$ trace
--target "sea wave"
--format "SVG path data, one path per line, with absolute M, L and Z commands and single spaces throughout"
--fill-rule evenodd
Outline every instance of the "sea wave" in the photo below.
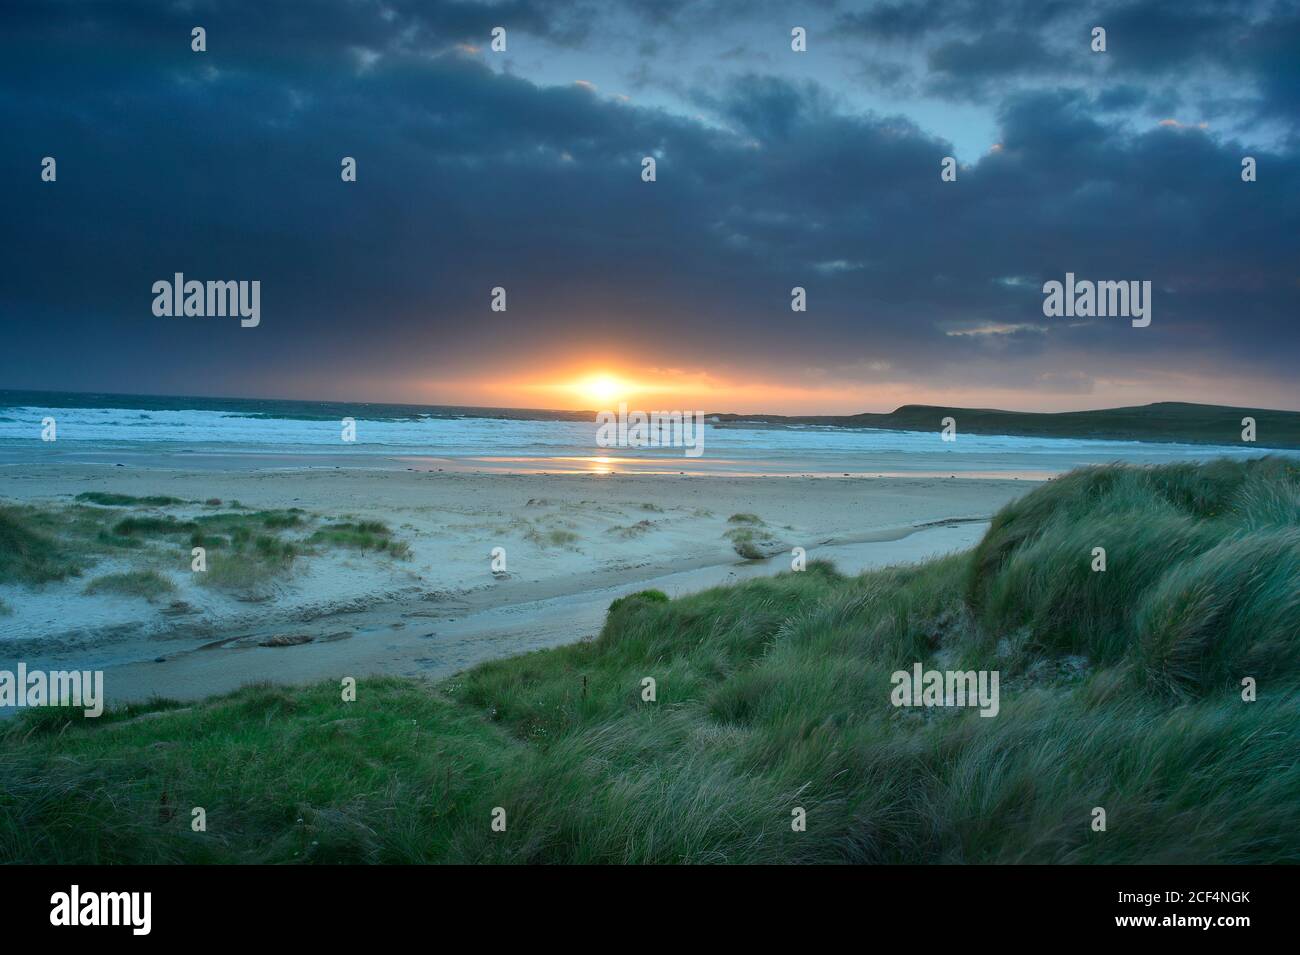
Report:
M 41 439 L 42 421 L 49 416 L 56 420 L 58 446 L 65 450 L 117 450 L 142 447 L 164 452 L 215 451 L 312 455 L 337 454 L 545 460 L 615 455 L 622 459 L 664 461 L 682 456 L 682 448 L 611 449 L 597 446 L 595 420 L 549 420 L 420 414 L 401 418 L 366 417 L 361 407 L 349 406 L 356 428 L 355 442 L 344 442 L 342 418 L 287 418 L 259 412 L 182 408 L 56 407 L 32 404 L 11 409 L 0 421 L 0 448 L 30 447 Z M 770 473 L 969 472 L 1059 472 L 1085 464 L 1118 461 L 1150 463 L 1221 456 L 1244 457 L 1264 452 L 1245 448 L 1101 440 L 958 434 L 957 441 L 941 442 L 937 429 L 931 432 L 815 427 L 777 428 L 733 422 L 721 427 L 704 426 L 704 458 L 727 463 L 722 469 Z M 692 472 L 709 462 L 691 460 Z

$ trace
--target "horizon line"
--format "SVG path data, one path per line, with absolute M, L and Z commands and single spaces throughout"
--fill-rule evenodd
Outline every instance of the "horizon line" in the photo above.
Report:
M 182 394 L 154 392 L 82 391 L 49 389 L 0 388 L 0 395 L 18 394 L 87 396 L 107 398 L 127 398 L 278 402 L 304 404 L 366 405 L 418 409 L 438 408 L 474 411 L 525 412 L 572 415 L 595 415 L 601 412 L 597 409 L 572 409 L 495 405 L 470 405 L 325 398 L 315 399 L 240 395 Z M 1300 414 L 1300 409 L 1270 408 L 1262 406 L 1228 405 L 1169 400 L 1136 405 L 1123 405 L 1056 411 L 1041 411 L 1004 408 L 905 402 L 887 411 L 860 411 L 849 413 L 813 413 L 793 414 L 765 411 L 702 411 L 706 417 L 809 419 L 845 419 L 869 415 L 888 416 L 909 408 L 926 408 L 1015 414 L 1062 415 L 1134 409 L 1143 409 L 1166 405 L 1248 411 L 1263 411 L 1285 414 Z

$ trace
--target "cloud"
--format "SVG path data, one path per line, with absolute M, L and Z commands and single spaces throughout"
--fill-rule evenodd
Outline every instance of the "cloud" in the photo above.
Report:
M 999 336 L 1012 335 L 1024 332 L 1036 334 L 1045 334 L 1048 330 L 1045 326 L 1022 323 L 1017 324 L 1001 323 L 988 323 L 970 327 L 962 327 L 949 329 L 944 333 L 950 337 L 983 336 Z
M 19 316 L 0 373 L 16 386 L 282 391 L 541 363 L 575 353 L 643 355 L 693 368 L 870 367 L 962 387 L 1129 378 L 1249 378 L 1273 393 L 1294 379 L 1297 237 L 1294 144 L 1256 150 L 1190 107 L 1132 123 L 1131 113 L 1163 98 L 1160 77 L 1190 56 L 1132 69 L 1107 94 L 1047 80 L 1046 38 L 1020 40 L 1010 14 L 979 22 L 973 5 L 955 5 L 942 30 L 901 7 L 882 6 L 853 22 L 897 44 L 946 51 L 928 59 L 933 75 L 990 85 L 1000 147 L 961 167 L 957 183 L 941 183 L 938 164 L 954 145 L 913 114 L 867 109 L 821 80 L 745 70 L 686 85 L 689 110 L 620 101 L 582 71 L 560 83 L 539 82 L 462 47 L 508 16 L 509 28 L 597 55 L 600 18 L 583 27 L 554 4 L 328 5 L 313 17 L 247 3 L 211 6 L 207 59 L 188 52 L 189 13 L 66 3 L 61 17 L 16 16 L 3 35 L 0 174 L 13 187 L 0 237 L 0 309 Z M 149 285 L 179 270 L 199 278 L 261 279 L 264 317 L 256 336 L 149 315 Z M 1040 285 L 1069 271 L 1086 278 L 1150 279 L 1158 289 L 1151 328 L 1053 325 L 1042 317 Z M 1231 57 L 1208 49 L 1203 55 L 1247 77 L 1240 50 L 1260 41 L 1264 20 L 1236 24 Z M 1254 108 L 1268 112 L 1285 91 L 1243 82 Z M 58 156 L 59 183 L 41 184 L 36 173 L 40 156 Z M 1248 147 L 1261 165 L 1258 183 L 1240 182 L 1240 159 Z M 985 63 L 976 32 L 999 39 L 1004 57 Z M 489 312 L 488 291 L 508 287 L 509 312 Z M 1212 46 L 1203 24 L 1186 28 L 1179 42 Z M 792 286 L 808 288 L 809 312 L 789 311 Z M 340 182 L 341 157 L 357 158 L 359 181 Z M 641 182 L 640 160 L 658 156 L 658 181 Z M 706 17 L 710 11 L 676 7 L 661 17 Z M 1067 5 L 1047 6 L 1045 23 L 1069 16 Z M 626 8 L 627 24 L 654 18 L 641 8 Z M 1158 126 L 1172 116 L 1193 128 Z
M 1171 100 L 1193 105 L 1202 113 L 1231 90 L 1235 117 L 1246 128 L 1252 122 L 1274 123 L 1295 131 L 1300 120 L 1300 59 L 1293 54 L 1300 45 L 1300 10 L 1294 4 L 1260 0 L 1225 3 L 1214 0 L 1119 0 L 1088 5 L 1030 0 L 992 4 L 976 0 L 925 0 L 913 3 L 877 4 L 864 11 L 847 11 L 837 16 L 836 29 L 866 49 L 867 60 L 898 59 L 902 50 L 913 57 L 909 76 L 930 94 L 958 101 L 977 102 L 1031 89 L 1067 85 L 1094 93 L 1104 109 L 1136 109 L 1142 105 L 1144 84 L 1165 86 L 1165 104 L 1155 108 L 1168 111 Z M 1091 29 L 1098 25 L 1107 31 L 1107 52 L 1094 54 L 1089 47 Z

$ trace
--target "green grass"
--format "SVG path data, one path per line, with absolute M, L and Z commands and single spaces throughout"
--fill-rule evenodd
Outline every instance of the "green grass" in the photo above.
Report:
M 207 570 L 196 575 L 199 584 L 221 590 L 250 595 L 264 594 L 275 579 L 288 572 L 302 552 L 301 546 L 291 541 L 285 541 L 272 534 L 255 534 L 245 526 L 235 526 L 230 540 L 197 534 L 190 542 L 195 546 L 203 546 L 211 551 L 207 556 Z M 186 568 L 190 567 L 188 552 L 184 559 Z
M 80 720 L 61 734 L 46 710 L 37 717 L 45 732 L 9 727 L 0 794 L 0 860 L 81 858 L 94 863 L 118 863 L 147 857 L 159 862 L 289 862 L 396 861 L 434 858 L 450 852 L 474 794 L 485 790 L 510 756 L 500 732 L 473 715 L 403 680 L 363 680 L 356 703 L 342 703 L 338 683 L 291 691 L 258 686 L 189 710 L 165 700 L 124 715 L 110 711 L 98 720 Z M 191 832 L 192 807 L 205 808 L 208 832 Z M 51 762 L 44 779 L 33 774 Z
M 378 551 L 399 559 L 406 559 L 412 554 L 408 543 L 392 539 L 391 530 L 383 521 L 336 522 L 325 526 L 314 532 L 307 540 L 308 544 Z
M 241 527 L 251 530 L 264 528 L 276 530 L 301 526 L 305 523 L 304 512 L 297 508 L 279 510 L 247 511 L 236 512 L 228 511 L 202 515 L 196 518 L 196 523 L 205 530 L 225 532 L 230 532 Z
M 31 509 L 11 507 L 0 507 L 0 584 L 14 583 L 32 585 L 61 580 L 79 573 L 81 564 L 62 546 L 42 530 L 34 519 Z
M 106 506 L 149 506 L 160 507 L 178 505 L 187 503 L 181 499 L 162 495 L 140 497 L 124 494 L 104 492 L 84 492 L 77 495 L 75 499 L 79 501 Z
M 613 600 L 607 611 L 612 614 L 619 611 L 621 607 L 637 601 L 651 603 L 668 603 L 670 598 L 660 590 L 654 589 L 647 589 Z
M 139 538 L 127 535 L 118 534 L 110 530 L 99 530 L 95 538 L 96 542 L 106 549 L 140 549 L 144 544 Z
M 733 548 L 738 555 L 749 560 L 764 559 L 773 555 L 779 548 L 778 542 L 766 528 L 747 525 L 742 525 L 725 532 L 724 536 L 731 541 Z
M 579 535 L 571 531 L 560 528 L 543 528 L 530 526 L 524 536 L 529 542 L 539 547 L 557 547 L 566 548 L 571 547 L 580 540 Z
M 323 547 L 344 547 L 374 551 L 399 560 L 411 556 L 410 544 L 395 538 L 387 525 L 379 521 L 335 522 L 309 534 L 317 519 L 298 508 L 253 511 L 232 500 L 227 508 L 187 518 L 138 510 L 124 514 L 115 508 L 170 506 L 187 502 L 164 496 L 137 497 L 107 492 L 85 492 L 77 496 L 77 503 L 60 506 L 0 506 L 0 583 L 37 585 L 78 575 L 102 557 L 135 559 L 144 565 L 138 572 L 151 573 L 148 566 L 171 560 L 188 572 L 193 546 L 207 548 L 209 571 L 198 579 L 201 584 L 241 595 L 262 595 L 272 580 L 290 570 L 298 557 L 318 554 Z M 102 592 L 115 584 L 98 584 L 90 592 Z M 221 499 L 209 498 L 207 505 L 220 507 Z
M 179 520 L 169 515 L 163 517 L 142 515 L 125 518 L 113 526 L 112 533 L 120 537 L 129 537 L 135 535 L 152 536 L 163 536 L 185 534 L 198 530 L 199 526 L 195 521 Z
M 197 579 L 201 585 L 219 590 L 248 595 L 264 595 L 272 581 L 288 569 L 287 564 L 273 565 L 242 555 L 211 555 L 208 561 L 206 570 L 198 575 Z
M 699 862 L 1300 863 L 1300 539 L 1300 470 L 1291 461 L 1265 460 L 1153 468 L 1097 467 L 1053 480 L 1003 509 L 975 551 L 848 578 L 827 564 L 671 600 L 652 590 L 615 601 L 597 640 L 486 663 L 432 688 L 415 680 L 361 679 L 356 703 L 342 703 L 337 682 L 289 690 L 254 687 L 152 718 L 112 711 L 100 720 L 71 720 L 51 710 L 9 721 L 0 738 L 0 859 L 21 862 Z M 916 662 L 935 669 L 998 669 L 1002 709 L 990 720 L 971 710 L 894 708 L 889 675 Z M 208 832 L 189 831 L 191 806 L 207 809 Z M 1241 700 L 1243 676 L 1258 679 L 1258 702 Z M 1107 832 L 1090 830 L 1093 806 L 1107 809 Z M 1108 550 L 1105 574 L 1089 569 L 1096 545 Z M 491 812 L 506 808 L 508 831 L 492 832 Z M 807 811 L 807 832 L 790 830 L 795 806 Z M 642 699 L 646 677 L 656 681 L 656 701 Z
M 190 535 L 190 547 L 201 546 L 208 550 L 207 571 L 197 577 L 204 586 L 240 594 L 256 596 L 263 593 L 274 580 L 291 570 L 297 559 L 312 552 L 311 545 L 320 541 L 313 536 L 306 541 L 281 537 L 280 531 L 303 528 L 311 520 L 300 508 L 283 510 L 226 512 L 200 516 L 196 520 L 198 529 Z M 188 551 L 184 559 L 189 566 Z
M 240 534 L 245 539 L 250 539 L 262 529 L 277 530 L 298 527 L 304 523 L 300 509 L 248 512 L 224 512 L 202 515 L 193 519 L 181 520 L 169 515 L 161 516 L 144 514 L 130 516 L 116 523 L 112 529 L 113 534 L 120 536 L 168 537 L 185 534 L 199 537 Z
M 133 571 L 105 575 L 95 578 L 88 583 L 85 589 L 86 594 L 99 594 L 104 593 L 137 597 L 152 600 L 175 591 L 175 586 L 172 581 L 155 571 Z
M 1262 459 L 1243 464 L 1222 459 L 1205 465 L 1177 464 L 1154 469 L 1102 467 L 1078 470 L 1002 509 L 975 553 L 968 576 L 967 599 L 989 631 L 1028 628 L 1033 646 L 1053 652 L 1083 654 L 1102 664 L 1131 666 L 1149 686 L 1182 696 L 1234 685 L 1240 673 L 1264 676 L 1295 673 L 1296 625 L 1300 620 L 1300 497 L 1296 464 L 1282 459 Z M 1089 554 L 1098 546 L 1106 549 L 1107 572 L 1093 573 Z
M 746 559 L 755 560 L 764 559 L 773 555 L 780 547 L 779 543 L 767 528 L 765 522 L 755 514 L 742 512 L 730 515 L 727 523 L 739 525 L 725 532 L 724 536 L 731 541 L 733 548 L 738 555 Z
M 145 544 L 144 536 L 117 534 L 113 528 L 121 520 L 121 511 L 80 503 L 70 505 L 54 506 L 23 505 L 1 508 L 17 518 L 31 532 L 47 538 L 64 557 L 66 561 L 82 570 L 97 557 L 110 554 L 119 554 L 123 550 L 138 550 Z
M 648 520 L 643 520 L 631 525 L 610 527 L 605 532 L 624 540 L 637 539 L 655 528 L 655 524 Z

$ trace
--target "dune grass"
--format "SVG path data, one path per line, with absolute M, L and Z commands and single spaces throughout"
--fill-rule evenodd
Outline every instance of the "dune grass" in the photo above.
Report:
M 192 535 L 190 543 L 196 547 L 201 546 L 210 551 L 206 558 L 206 570 L 195 577 L 201 585 L 219 590 L 254 596 L 264 596 L 275 580 L 290 571 L 303 550 L 301 545 L 272 534 L 256 533 L 247 526 L 240 524 L 233 527 L 228 538 L 203 533 Z M 188 555 L 184 559 L 188 567 L 191 561 Z
M 144 506 L 161 507 L 185 504 L 184 500 L 174 497 L 161 495 L 139 496 L 108 492 L 84 492 L 77 495 L 75 500 L 103 506 Z
M 260 531 L 277 531 L 300 526 L 305 522 L 299 509 L 249 512 L 224 512 L 201 515 L 193 519 L 182 520 L 170 515 L 161 516 L 148 514 L 133 515 L 115 523 L 113 533 L 122 536 L 164 537 L 188 535 L 195 539 L 236 535 L 240 535 L 246 540 Z
M 291 569 L 296 559 L 335 547 L 374 551 L 398 559 L 409 558 L 412 549 L 381 521 L 332 522 L 312 532 L 320 519 L 297 508 L 252 511 L 233 500 L 225 509 L 188 517 L 158 512 L 158 508 L 195 503 L 164 495 L 136 496 L 111 492 L 83 492 L 68 506 L 0 505 L 0 584 L 39 585 L 77 576 L 105 556 L 138 564 L 124 575 L 112 574 L 85 589 L 91 593 L 115 592 L 132 594 L 135 587 L 159 594 L 157 582 L 146 583 L 159 561 L 173 561 L 188 572 L 194 546 L 209 550 L 209 572 L 195 579 L 203 585 L 247 596 L 265 595 L 268 585 Z M 221 507 L 221 499 L 209 498 L 205 506 Z
M 1220 460 L 1203 465 L 1179 464 L 1150 469 L 1105 467 L 1078 470 L 1002 509 L 974 554 L 966 594 L 988 629 L 1027 627 L 1036 646 L 1052 651 L 1084 654 L 1102 664 L 1125 664 L 1138 670 L 1148 687 L 1184 696 L 1233 685 L 1243 672 L 1265 677 L 1294 672 L 1300 608 L 1300 468 L 1285 459 L 1264 459 L 1244 463 Z M 1105 549 L 1106 572 L 1092 572 L 1090 554 L 1098 547 Z
M 735 513 L 728 518 L 728 523 L 736 525 L 723 534 L 730 541 L 735 552 L 740 556 L 749 560 L 763 559 L 772 556 L 781 549 L 781 545 L 768 529 L 765 522 L 756 515 L 749 513 Z
M 53 538 L 43 531 L 33 518 L 31 509 L 12 507 L 0 507 L 0 584 L 15 584 L 35 585 L 64 579 L 80 573 L 80 563 Z
M 408 543 L 393 539 L 391 529 L 382 521 L 370 520 L 366 521 L 342 521 L 326 525 L 313 533 L 308 539 L 309 544 L 348 548 L 383 552 L 395 558 L 406 559 L 412 554 Z
M 398 861 L 448 851 L 465 802 L 500 770 L 510 753 L 500 746 L 499 734 L 476 717 L 401 680 L 366 680 L 355 704 L 341 704 L 337 685 L 291 691 L 260 686 L 190 709 L 164 699 L 92 721 L 82 719 L 64 732 L 43 710 L 22 732 L 23 744 L 6 752 L 0 792 L 0 860 L 81 859 L 90 863 L 116 863 L 148 858 L 158 862 L 285 862 Z M 61 770 L 43 780 L 31 774 L 72 735 L 79 739 Z M 192 832 L 193 807 L 206 810 L 208 832 Z
M 561 528 L 546 528 L 530 527 L 524 536 L 529 542 L 539 547 L 571 548 L 580 541 L 579 535 L 571 531 Z
M 655 528 L 655 523 L 649 520 L 642 520 L 630 525 L 608 527 L 605 532 L 620 539 L 627 540 L 637 539 Z
M 175 583 L 155 571 L 130 571 L 99 576 L 88 583 L 85 589 L 86 594 L 112 594 L 143 598 L 151 601 L 175 591 Z
M 616 601 L 596 640 L 487 663 L 437 685 L 387 678 L 360 679 L 355 702 L 343 702 L 338 683 L 301 688 L 256 687 L 156 716 L 118 713 L 64 725 L 49 711 L 11 721 L 0 738 L 0 860 L 112 862 L 866 862 L 1239 863 L 1300 862 L 1300 622 L 1298 618 L 1300 471 L 1291 461 L 1266 460 L 1155 468 L 1095 467 L 1050 482 L 1003 509 L 975 551 L 846 578 L 827 563 L 671 601 L 653 590 Z M 994 719 L 956 708 L 910 709 L 890 705 L 891 674 L 916 662 L 935 669 L 998 669 L 1002 709 Z M 207 809 L 208 832 L 190 832 L 192 806 Z M 1258 680 L 1258 701 L 1242 700 L 1243 677 Z M 1091 571 L 1094 547 L 1107 549 L 1106 571 Z M 1105 833 L 1089 827 L 1098 805 L 1108 813 Z M 807 831 L 791 829 L 794 809 L 807 811 Z M 496 807 L 506 811 L 505 833 L 490 826 Z
M 195 521 L 180 520 L 172 516 L 155 516 L 144 515 L 125 518 L 114 525 L 111 532 L 122 537 L 129 537 L 134 535 L 157 536 L 184 534 L 198 530 L 199 526 Z

